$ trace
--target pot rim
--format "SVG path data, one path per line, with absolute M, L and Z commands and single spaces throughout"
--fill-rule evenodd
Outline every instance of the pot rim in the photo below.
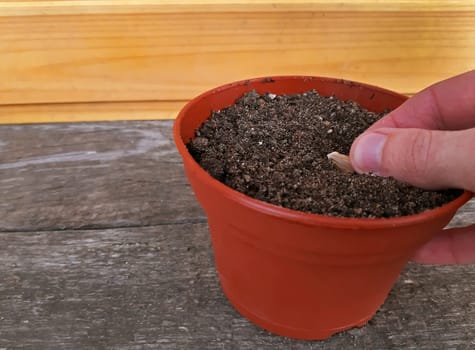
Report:
M 175 121 L 173 131 L 176 146 L 185 163 L 191 164 L 200 181 L 207 183 L 217 191 L 222 193 L 225 197 L 246 207 L 280 219 L 297 222 L 311 226 L 322 226 L 335 228 L 364 229 L 379 229 L 383 228 L 407 226 L 429 221 L 439 216 L 446 215 L 455 211 L 473 197 L 473 193 L 465 190 L 459 197 L 439 207 L 427 210 L 420 213 L 404 216 L 388 218 L 363 218 L 341 217 L 309 213 L 286 208 L 256 199 L 235 190 L 214 178 L 201 167 L 190 154 L 180 133 L 182 123 L 188 113 L 198 101 L 206 97 L 242 85 L 249 86 L 251 90 L 254 82 L 266 82 L 271 83 L 284 80 L 316 80 L 370 89 L 386 95 L 396 95 L 406 98 L 408 97 L 393 91 L 372 85 L 343 79 L 316 76 L 294 75 L 279 75 L 241 80 L 225 84 L 206 91 L 191 99 L 180 111 Z

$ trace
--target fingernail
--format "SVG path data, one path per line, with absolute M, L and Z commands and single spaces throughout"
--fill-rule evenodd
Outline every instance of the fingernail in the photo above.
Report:
M 382 151 L 387 138 L 387 135 L 376 133 L 369 133 L 364 135 L 357 141 L 353 155 L 352 164 L 358 172 L 380 174 Z

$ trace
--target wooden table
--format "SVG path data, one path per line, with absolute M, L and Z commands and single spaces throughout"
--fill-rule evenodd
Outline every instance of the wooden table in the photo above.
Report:
M 172 121 L 93 123 L 92 124 L 22 125 L 0 126 L 0 326 L 0 349 L 253 349 L 421 349 L 475 349 L 475 266 L 419 266 L 411 263 L 402 275 L 382 308 L 367 326 L 342 333 L 322 342 L 296 341 L 269 334 L 243 319 L 229 304 L 221 292 L 215 271 L 206 218 L 195 199 L 183 173 L 181 161 L 172 143 Z M 462 210 L 452 224 L 462 225 L 474 222 L 475 203 L 471 202 Z

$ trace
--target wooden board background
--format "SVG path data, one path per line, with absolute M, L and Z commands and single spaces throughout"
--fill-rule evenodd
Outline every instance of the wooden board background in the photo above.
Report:
M 173 118 L 180 107 L 196 94 L 223 83 L 252 77 L 285 74 L 333 76 L 375 84 L 411 95 L 431 83 L 475 67 L 475 0 L 461 1 L 348 1 L 336 2 L 319 0 L 293 1 L 244 0 L 234 1 L 160 0 L 114 1 L 0 1 L 0 123 L 83 120 L 144 119 Z

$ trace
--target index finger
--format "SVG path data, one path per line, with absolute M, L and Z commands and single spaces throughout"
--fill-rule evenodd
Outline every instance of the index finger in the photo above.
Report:
M 417 251 L 412 260 L 420 263 L 429 264 L 462 264 L 475 263 L 475 225 L 471 225 L 471 226 L 459 228 L 455 228 L 443 230 L 430 241 Z
M 475 70 L 473 70 L 437 83 L 421 91 L 374 124 L 368 129 L 385 128 L 420 128 L 434 130 L 457 130 L 475 127 Z

